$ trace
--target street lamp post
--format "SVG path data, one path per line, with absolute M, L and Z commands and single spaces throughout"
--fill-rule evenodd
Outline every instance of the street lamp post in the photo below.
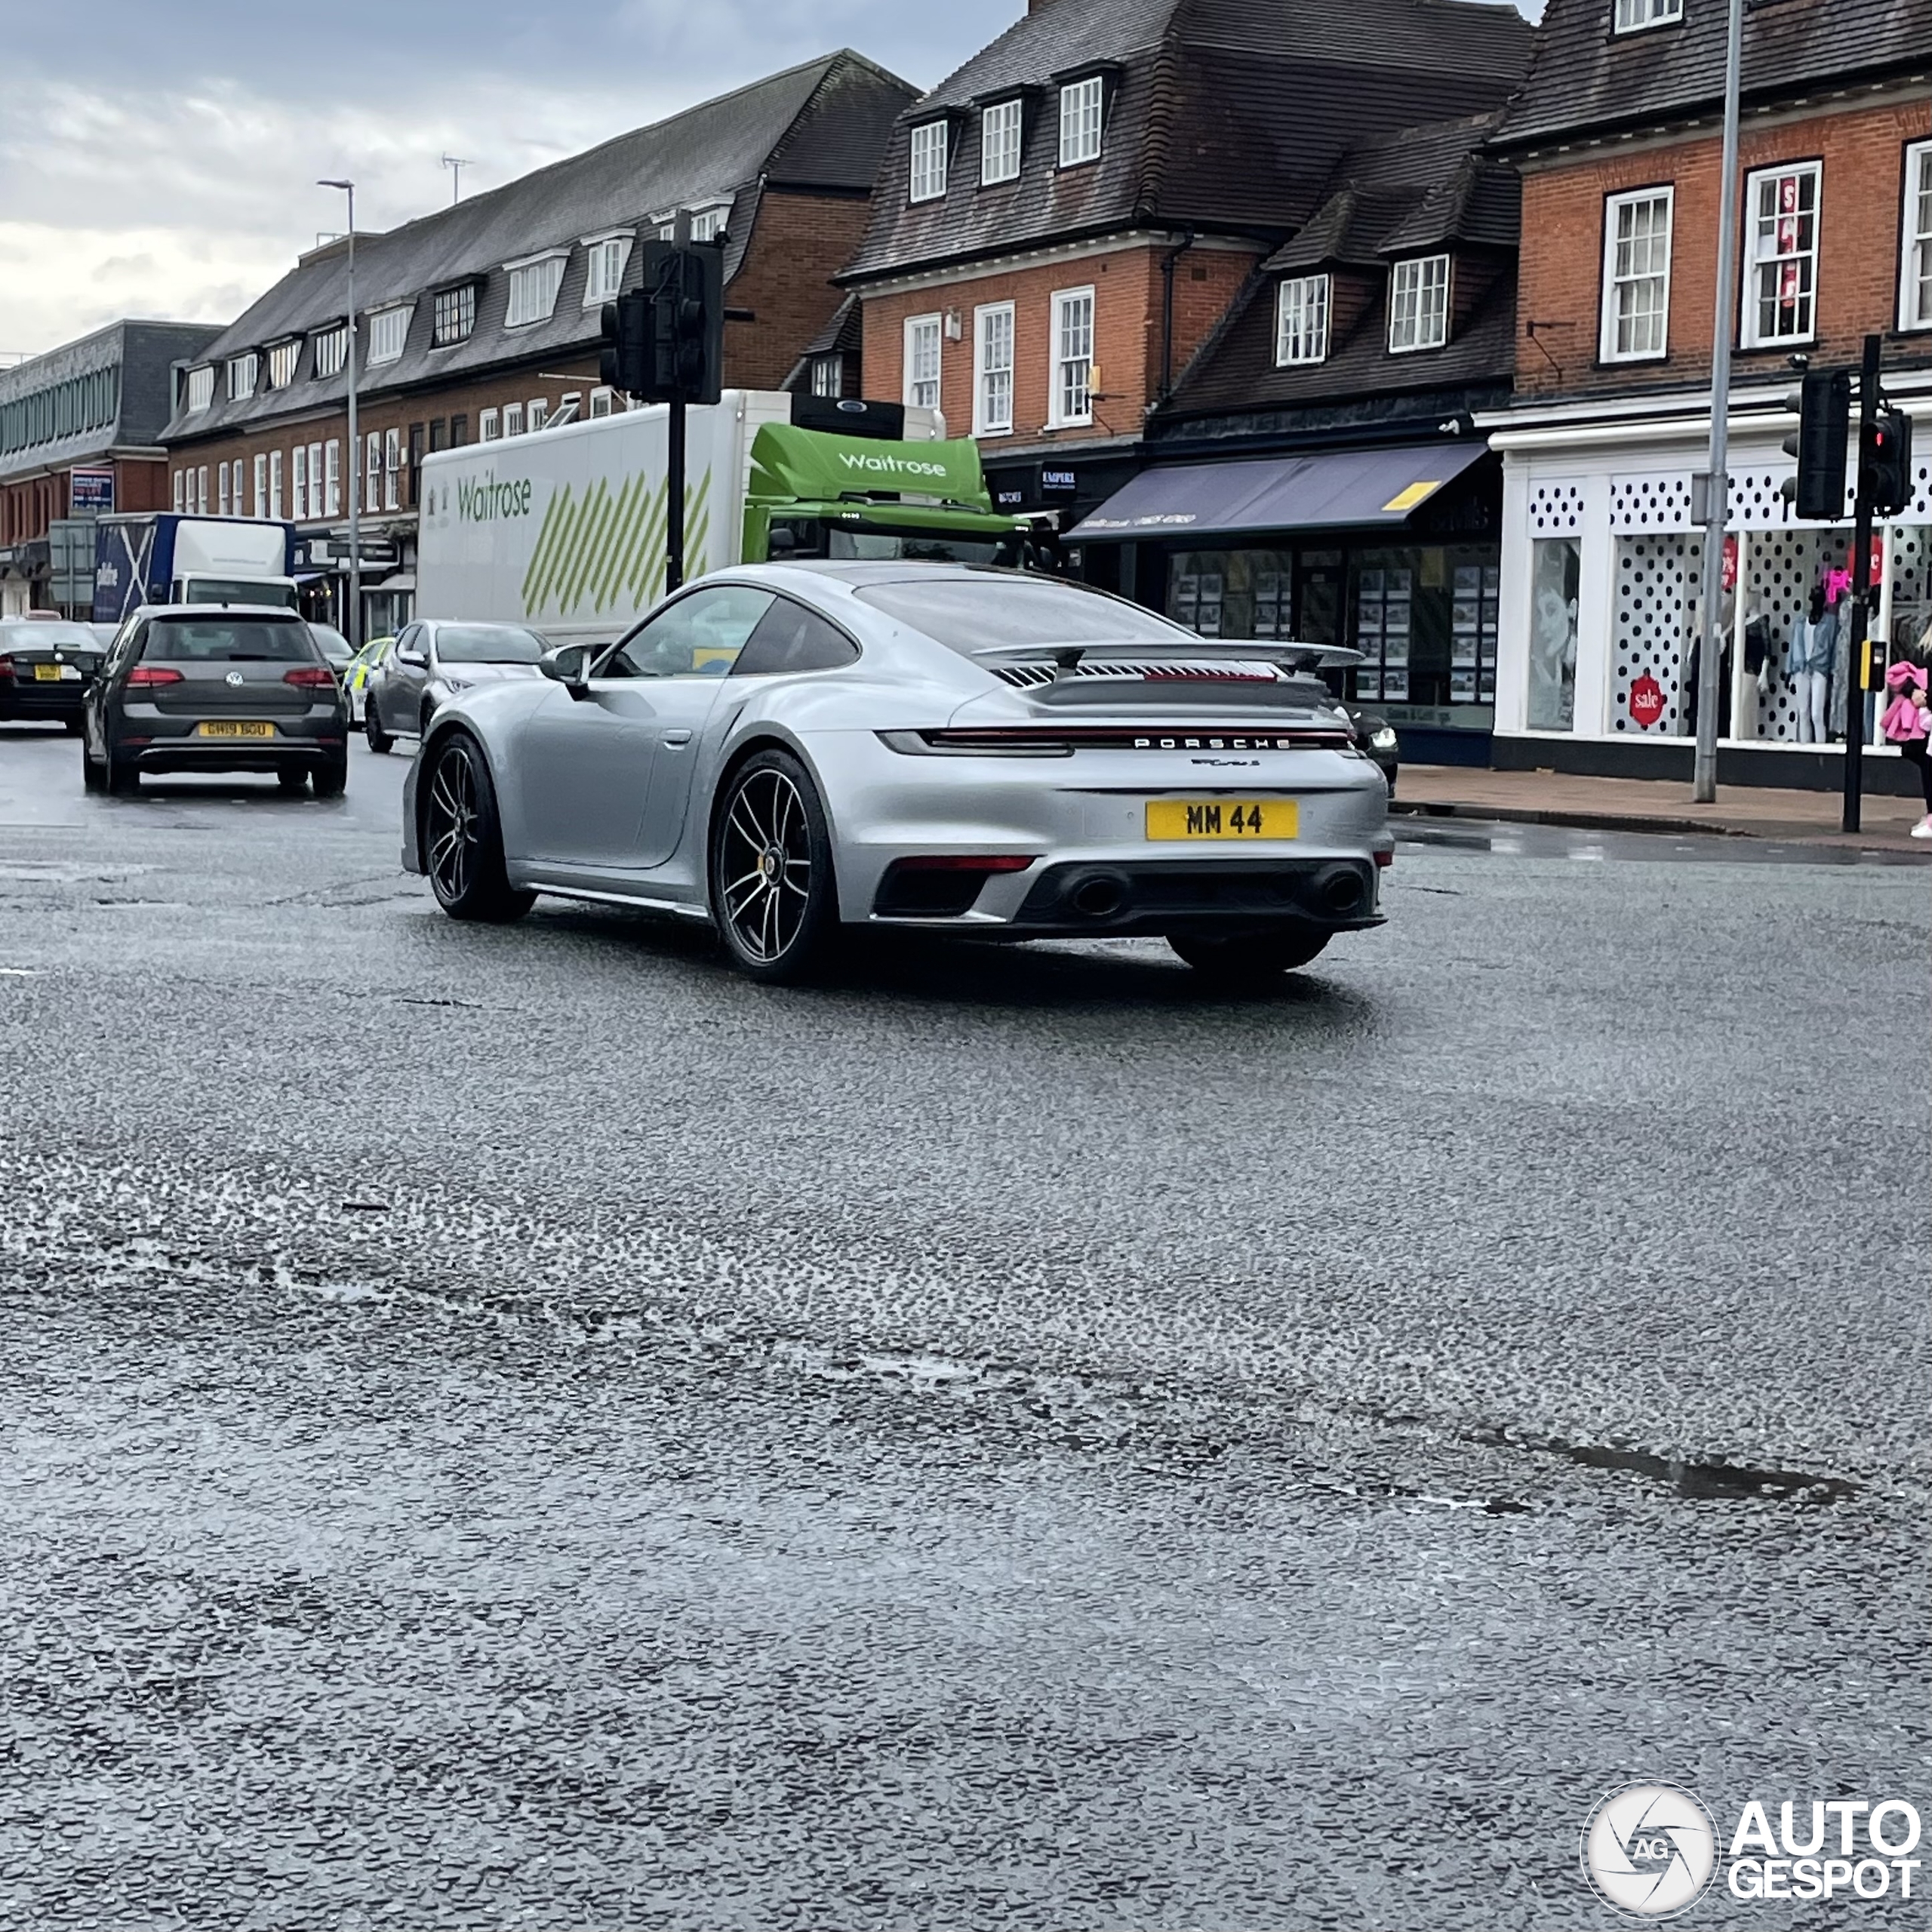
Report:
M 1697 721 L 1694 771 L 1694 799 L 1701 804 L 1715 801 L 1723 654 L 1721 636 L 1724 545 L 1729 515 L 1728 429 L 1734 317 L 1743 0 L 1730 0 L 1711 403 L 1712 414 L 1702 592 Z
M 345 192 L 347 200 L 346 311 L 347 430 L 348 463 L 346 467 L 349 528 L 349 608 L 344 628 L 352 646 L 358 651 L 362 645 L 361 568 L 360 548 L 360 492 L 362 466 L 359 444 L 358 414 L 357 315 L 355 297 L 355 244 L 354 183 L 348 180 L 324 180 L 317 184 Z

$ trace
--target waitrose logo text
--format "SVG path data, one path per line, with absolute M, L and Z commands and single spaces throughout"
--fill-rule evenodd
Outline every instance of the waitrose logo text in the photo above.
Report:
M 480 481 L 460 478 L 457 486 L 460 519 L 471 522 L 485 522 L 503 518 L 528 516 L 531 510 L 532 485 L 529 479 L 498 482 L 491 472 Z
M 849 469 L 870 474 L 944 478 L 949 474 L 945 465 L 891 455 L 839 452 L 839 460 Z

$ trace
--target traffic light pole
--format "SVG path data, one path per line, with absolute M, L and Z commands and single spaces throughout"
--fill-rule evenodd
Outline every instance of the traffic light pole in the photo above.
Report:
M 1849 834 L 1861 830 L 1866 672 L 1866 642 L 1869 636 L 1870 564 L 1874 517 L 1873 480 L 1868 472 L 1866 455 L 1872 448 L 1878 411 L 1882 337 L 1872 334 L 1865 337 L 1860 380 L 1858 481 L 1852 567 L 1853 632 L 1847 654 L 1842 830 Z
M 685 580 L 685 498 L 687 458 L 687 420 L 685 401 L 681 392 L 669 401 L 668 429 L 666 594 L 680 589 Z

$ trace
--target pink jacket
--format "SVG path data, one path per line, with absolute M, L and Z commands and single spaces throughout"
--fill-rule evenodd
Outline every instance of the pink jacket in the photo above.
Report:
M 1881 733 L 1888 741 L 1897 743 L 1924 740 L 1932 735 L 1932 712 L 1924 702 L 1928 675 L 1924 668 L 1902 660 L 1890 666 L 1886 674 L 1887 688 L 1895 694 L 1894 700 L 1879 720 Z

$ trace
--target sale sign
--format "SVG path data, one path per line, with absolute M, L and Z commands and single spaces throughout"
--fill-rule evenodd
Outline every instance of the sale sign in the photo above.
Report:
M 1634 681 L 1628 697 L 1628 708 L 1633 719 L 1645 730 L 1656 724 L 1663 715 L 1666 702 L 1663 690 L 1655 678 L 1647 673 Z

